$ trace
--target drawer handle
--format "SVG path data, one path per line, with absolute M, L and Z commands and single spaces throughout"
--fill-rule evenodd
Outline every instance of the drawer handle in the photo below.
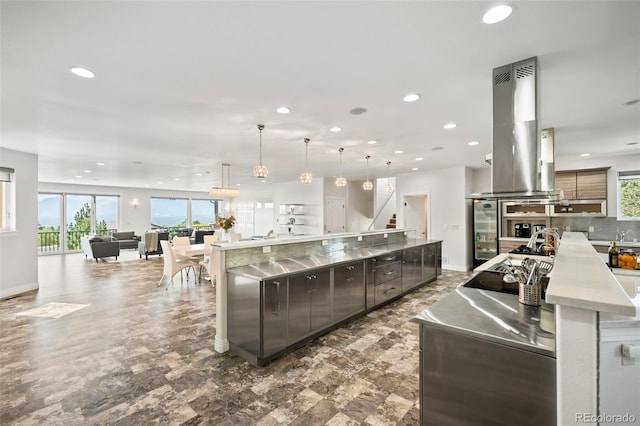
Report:
M 395 287 L 392 287 L 388 289 L 383 292 L 385 294 L 389 293 L 395 290 Z
M 391 261 L 396 260 L 396 256 L 393 256 L 389 257 L 383 258 L 384 261 Z
M 274 297 L 277 299 L 277 303 L 274 303 L 274 307 L 273 314 L 275 315 L 279 315 L 280 305 L 280 282 L 278 281 L 273 281 L 274 286 L 272 287 L 275 291 L 276 296 Z
M 384 273 L 384 275 L 390 275 L 395 273 L 395 270 L 391 270 L 391 271 Z

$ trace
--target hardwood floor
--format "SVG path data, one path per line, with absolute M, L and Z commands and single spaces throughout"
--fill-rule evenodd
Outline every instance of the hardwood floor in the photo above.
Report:
M 51 425 L 108 424 L 137 425 L 143 424 L 350 425 L 414 425 L 418 423 L 418 326 L 409 319 L 463 281 L 470 274 L 447 271 L 436 281 L 382 308 L 352 322 L 261 368 L 255 368 L 231 353 L 219 354 L 212 349 L 215 333 L 215 289 L 209 284 L 195 285 L 193 276 L 181 283 L 179 273 L 166 290 L 156 285 L 162 273 L 162 258 L 155 256 L 140 260 L 136 251 L 124 251 L 118 260 L 94 262 L 80 253 L 39 257 L 39 291 L 0 301 L 0 424 Z M 89 305 L 59 318 L 23 316 L 24 312 L 52 303 Z

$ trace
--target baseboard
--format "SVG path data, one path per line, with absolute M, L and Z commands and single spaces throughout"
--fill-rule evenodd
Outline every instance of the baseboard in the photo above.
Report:
M 442 265 L 442 269 L 452 270 L 456 271 L 465 272 L 469 271 L 470 269 L 468 266 L 464 265 L 444 264 Z
M 9 298 L 14 297 L 23 293 L 39 289 L 39 282 L 34 282 L 32 283 L 28 283 L 17 286 L 6 288 L 4 287 L 0 288 L 0 300 Z

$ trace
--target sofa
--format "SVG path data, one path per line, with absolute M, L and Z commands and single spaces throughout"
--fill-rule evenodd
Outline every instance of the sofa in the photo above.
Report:
M 137 237 L 133 231 L 125 231 L 121 232 L 113 232 L 111 236 L 111 240 L 118 242 L 120 249 L 137 249 L 141 240 L 141 239 L 138 235 Z
M 203 244 L 204 242 L 204 236 L 207 235 L 214 235 L 215 230 L 196 230 L 195 229 L 194 234 L 193 244 Z
M 162 255 L 163 253 L 161 245 L 161 240 L 169 240 L 169 231 L 164 231 L 162 232 L 149 232 L 145 233 L 143 240 L 138 243 L 138 248 L 140 259 L 144 255 L 147 261 L 149 255 Z
M 83 236 L 81 239 L 81 248 L 85 254 L 85 258 L 92 257 L 97 262 L 99 258 L 115 256 L 116 261 L 120 253 L 120 244 L 116 241 L 112 241 L 110 237 L 88 236 Z

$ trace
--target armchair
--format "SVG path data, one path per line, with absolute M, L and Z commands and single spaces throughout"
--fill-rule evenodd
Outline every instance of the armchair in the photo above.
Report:
M 125 232 L 113 232 L 111 236 L 113 240 L 118 242 L 121 249 L 137 249 L 140 241 L 140 237 L 135 235 L 134 231 L 127 231 Z
M 138 242 L 138 248 L 140 259 L 144 255 L 147 261 L 149 255 L 163 255 L 162 247 L 160 242 L 164 240 L 168 242 L 169 236 L 168 230 L 163 232 L 149 232 L 145 233 L 143 241 Z
M 83 236 L 81 239 L 81 246 L 86 258 L 90 256 L 94 258 L 96 262 L 100 258 L 115 256 L 116 261 L 120 253 L 120 247 L 118 242 L 114 241 L 107 237 L 101 237 L 93 236 L 95 237 Z

